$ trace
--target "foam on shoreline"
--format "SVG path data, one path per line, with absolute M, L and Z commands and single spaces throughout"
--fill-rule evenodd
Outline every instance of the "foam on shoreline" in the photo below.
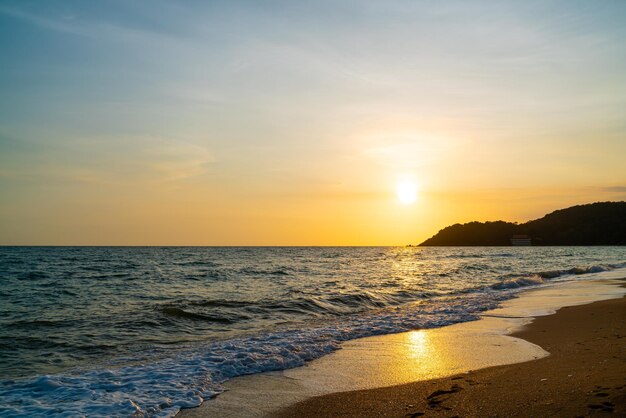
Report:
M 346 341 L 377 335 L 393 334 L 416 329 L 435 329 L 448 325 L 477 320 L 488 310 L 497 308 L 503 302 L 515 297 L 524 290 L 546 282 L 524 283 L 512 276 L 506 278 L 504 288 L 495 288 L 489 285 L 475 288 L 466 288 L 454 293 L 436 296 L 407 304 L 319 322 L 309 327 L 300 327 L 195 345 L 181 347 L 168 356 L 151 359 L 149 355 L 140 358 L 124 357 L 110 367 L 97 367 L 71 370 L 63 373 L 0 381 L 0 416 L 39 416 L 62 413 L 73 415 L 106 416 L 115 415 L 158 416 L 173 416 L 182 408 L 193 407 L 232 386 L 223 384 L 238 376 L 296 368 L 292 371 L 283 371 L 282 377 L 304 370 L 310 370 L 325 360 L 324 356 L 344 347 L 335 357 L 344 355 L 353 344 Z M 622 262 L 618 265 L 594 266 L 589 268 L 559 271 L 564 273 L 556 279 L 546 279 L 551 284 L 562 280 L 569 283 L 577 272 L 574 281 L 584 281 L 607 274 L 625 275 Z M 368 381 L 363 371 L 371 368 L 366 364 L 356 371 L 345 370 L 346 376 L 359 376 L 340 380 L 347 382 L 362 382 L 360 388 L 380 386 L 381 373 L 373 373 Z M 398 369 L 382 384 L 393 384 L 403 379 L 409 381 L 421 378 Z M 314 385 L 324 391 L 347 390 L 354 387 L 337 387 L 336 378 L 329 378 Z M 462 370 L 469 360 L 459 365 L 438 366 L 437 370 Z M 440 343 L 441 347 L 463 346 L 465 340 Z M 398 346 L 416 345 L 418 337 L 410 341 L 396 342 Z M 360 348 L 359 357 L 366 358 L 372 347 Z M 503 351 L 503 358 L 510 359 L 513 351 L 509 348 Z M 389 357 L 400 352 L 399 348 L 381 354 Z M 300 395 L 307 392 L 299 388 L 286 390 Z M 414 364 L 427 365 L 428 356 L 424 357 Z M 345 364 L 348 370 L 354 362 L 351 356 Z M 500 347 L 505 343 L 496 341 L 491 346 Z M 489 353 L 485 358 L 497 358 L 497 354 Z M 603 273 L 589 273 L 593 270 L 609 270 Z M 471 368 L 484 367 L 484 363 L 477 363 Z M 384 342 L 391 342 L 395 337 L 388 337 Z M 221 402 L 228 397 L 218 397 L 217 402 Z M 514 319 L 500 318 L 501 323 Z M 320 362 L 308 363 L 321 357 Z M 433 373 L 423 368 L 422 373 Z M 207 405 L 216 404 L 210 400 Z M 305 369 L 298 367 L 307 364 Z
M 396 334 L 368 337 L 342 343 L 342 349 L 299 368 L 236 378 L 225 383 L 226 392 L 196 408 L 181 411 L 180 416 L 185 417 L 205 416 L 238 417 L 264 416 L 283 407 L 311 397 L 336 392 L 390 386 L 416 381 L 448 376 L 486 367 L 523 362 L 549 355 L 546 351 L 534 344 L 508 335 L 532 321 L 534 317 L 552 314 L 562 307 L 591 303 L 596 301 L 622 297 L 626 292 L 617 280 L 624 276 L 623 270 L 593 274 L 593 280 L 568 281 L 519 293 L 520 297 L 503 302 L 501 307 L 484 313 L 479 321 L 461 323 L 441 328 L 419 330 Z

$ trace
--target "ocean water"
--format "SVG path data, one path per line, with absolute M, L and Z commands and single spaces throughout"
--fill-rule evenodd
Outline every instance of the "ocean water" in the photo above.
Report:
M 584 280 L 589 273 L 626 267 L 625 247 L 488 247 L 481 248 L 305 247 L 0 247 L 0 416 L 37 416 L 49 414 L 73 416 L 173 416 L 180 408 L 195 406 L 221 391 L 221 383 L 235 376 L 294 367 L 338 349 L 342 341 L 371 335 L 434 327 L 477 319 L 481 313 L 512 297 L 521 290 L 564 280 Z

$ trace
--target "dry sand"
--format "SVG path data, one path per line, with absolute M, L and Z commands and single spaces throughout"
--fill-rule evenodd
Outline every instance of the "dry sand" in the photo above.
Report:
M 335 393 L 311 398 L 271 414 L 274 418 L 309 417 L 418 417 L 422 416 L 469 417 L 546 417 L 610 416 L 626 416 L 626 298 L 596 302 L 588 305 L 561 308 L 555 315 L 539 317 L 513 336 L 535 343 L 550 352 L 550 356 L 528 362 L 487 368 L 450 377 L 411 383 L 392 387 Z
M 234 378 L 224 384 L 225 392 L 199 407 L 181 411 L 177 418 L 237 418 L 337 416 L 367 417 L 372 416 L 551 416 L 584 416 L 589 414 L 615 412 L 623 415 L 624 371 L 624 322 L 626 314 L 622 298 L 626 293 L 618 273 L 605 273 L 593 280 L 579 280 L 556 283 L 552 286 L 524 291 L 519 297 L 504 302 L 500 308 L 485 312 L 481 320 L 437 328 L 364 338 L 343 343 L 341 350 L 308 363 L 303 367 Z M 600 305 L 579 306 L 611 298 L 607 310 Z M 549 316 L 565 305 L 577 307 L 562 309 L 557 315 Z

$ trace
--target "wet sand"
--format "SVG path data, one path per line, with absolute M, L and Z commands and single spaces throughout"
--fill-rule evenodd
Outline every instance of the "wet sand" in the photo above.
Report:
M 267 415 L 275 418 L 300 417 L 408 417 L 432 416 L 453 417 L 544 417 L 611 416 L 626 416 L 626 299 L 620 298 L 579 306 L 561 308 L 555 315 L 541 316 L 511 335 L 531 342 L 547 350 L 551 355 L 534 361 L 487 368 L 447 377 L 382 388 L 334 393 L 310 398 Z M 467 350 L 476 348 L 468 345 Z
M 602 336 L 585 335 L 577 320 L 566 317 L 565 313 L 578 311 L 583 305 L 605 300 L 620 300 L 626 292 L 619 272 L 596 274 L 594 279 L 560 282 L 548 287 L 526 290 L 516 298 L 505 301 L 499 308 L 484 312 L 480 320 L 437 328 L 416 330 L 403 333 L 369 337 L 345 342 L 340 350 L 297 368 L 238 377 L 223 383 L 225 392 L 195 408 L 182 410 L 178 416 L 184 418 L 248 418 L 301 416 L 417 416 L 421 414 L 435 416 L 507 416 L 504 412 L 473 411 L 455 414 L 446 409 L 453 403 L 464 411 L 481 406 L 476 403 L 489 398 L 479 390 L 491 391 L 496 400 L 509 389 L 514 397 L 521 392 L 532 393 L 526 387 L 548 388 L 555 376 L 536 377 L 524 371 L 533 361 L 550 355 L 551 361 L 561 357 L 565 368 L 579 371 L 566 373 L 567 385 L 576 383 L 577 376 L 586 373 L 585 364 L 581 370 L 574 367 L 580 359 L 569 355 L 577 351 L 566 347 L 580 348 L 586 354 L 604 359 L 602 351 L 606 346 L 624 360 L 624 344 L 618 337 L 624 334 L 622 323 L 626 318 L 623 304 L 617 305 L 609 318 L 602 308 L 592 315 L 583 312 L 581 316 L 589 320 L 589 333 L 602 330 Z M 512 373 L 510 387 L 498 381 L 493 373 L 498 366 L 521 363 Z M 590 410 L 621 410 L 613 400 L 605 399 Z M 511 402 L 522 410 L 509 416 L 527 416 L 522 397 Z M 594 347 L 593 338 L 602 338 L 606 343 Z M 556 322 L 547 329 L 544 324 L 546 317 Z M 549 316 L 566 306 L 575 306 L 560 311 L 557 315 Z M 596 309 L 594 304 L 583 309 Z M 623 368 L 615 367 L 623 375 Z M 572 328 L 584 334 L 573 333 Z

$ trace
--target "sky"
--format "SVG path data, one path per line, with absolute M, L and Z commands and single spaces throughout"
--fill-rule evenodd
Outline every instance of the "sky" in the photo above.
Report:
M 526 221 L 574 204 L 626 199 L 626 1 L 619 0 L 559 1 L 108 1 L 1 1 L 0 6 L 0 245 L 399 245 L 419 243 L 447 225 L 475 220 Z M 399 199 L 396 190 L 401 183 L 417 191 L 412 199 Z

